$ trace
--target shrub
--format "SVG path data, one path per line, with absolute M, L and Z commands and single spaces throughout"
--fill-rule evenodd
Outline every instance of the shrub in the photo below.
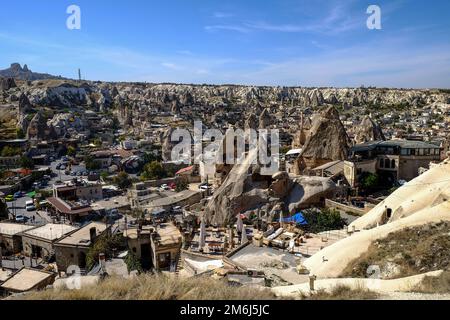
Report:
M 347 226 L 347 221 L 341 217 L 340 213 L 334 209 L 332 210 L 326 208 L 319 211 L 313 210 L 306 210 L 303 214 L 308 224 L 304 228 L 308 231 L 314 233 L 318 233 L 326 231 L 333 230 L 342 229 L 346 224 Z

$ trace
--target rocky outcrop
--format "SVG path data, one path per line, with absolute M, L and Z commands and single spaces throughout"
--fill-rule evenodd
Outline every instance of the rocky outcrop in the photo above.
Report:
M 292 144 L 292 148 L 295 149 L 299 149 L 303 147 L 303 146 L 306 142 L 307 137 L 309 136 L 312 125 L 311 121 L 308 117 L 304 117 L 302 113 L 300 122 L 300 126 L 299 129 L 295 134 L 293 138 Z
M 344 160 L 347 158 L 350 144 L 348 136 L 337 111 L 334 107 L 329 107 L 318 115 L 315 116 L 313 120 L 310 132 L 300 154 L 298 164 L 299 172 L 307 168 L 313 168 L 331 161 L 340 160 Z
M 265 129 L 269 127 L 272 123 L 272 118 L 270 114 L 270 110 L 266 108 L 267 109 L 264 109 L 259 118 L 259 129 Z
M 371 141 L 384 141 L 385 137 L 380 126 L 373 121 L 369 116 L 365 116 L 355 131 L 355 143 L 363 143 Z
M 257 130 L 259 124 L 258 119 L 254 113 L 250 113 L 246 120 L 244 125 L 245 129 L 253 129 Z
M 33 140 L 44 140 L 48 141 L 56 138 L 57 136 L 53 126 L 48 126 L 45 118 L 39 111 L 33 118 L 30 122 L 28 127 L 27 134 L 28 139 Z
M 226 225 L 234 221 L 234 217 L 238 214 L 267 203 L 269 199 L 267 189 L 269 184 L 264 181 L 257 181 L 258 174 L 256 169 L 253 174 L 249 174 L 250 169 L 253 168 L 252 163 L 257 157 L 257 149 L 250 151 L 245 161 L 241 164 L 236 164 L 231 170 L 223 183 L 215 192 L 208 204 L 205 210 L 205 216 L 208 222 L 219 225 Z
M 21 65 L 18 63 L 12 63 L 10 67 L 10 68 L 4 70 L 0 70 L 0 76 L 5 77 L 13 78 L 21 80 L 28 80 L 32 81 L 36 80 L 55 79 L 63 79 L 62 77 L 58 76 L 54 76 L 49 74 L 39 73 L 35 73 L 30 70 L 29 69 L 26 63 L 22 69 Z
M 286 205 L 291 215 L 294 214 L 303 209 L 322 203 L 325 198 L 333 198 L 338 189 L 335 183 L 331 179 L 327 178 L 317 177 L 302 176 L 295 179 L 294 178 L 293 187 L 289 195 L 286 200 Z
M 174 128 L 169 128 L 163 132 L 160 138 L 162 149 L 162 157 L 164 161 L 172 161 L 172 150 L 175 145 L 179 143 L 177 142 L 172 142 L 172 135 L 175 130 Z
M 12 88 L 18 87 L 17 86 L 13 78 L 0 78 L 0 90 L 4 91 L 8 91 Z

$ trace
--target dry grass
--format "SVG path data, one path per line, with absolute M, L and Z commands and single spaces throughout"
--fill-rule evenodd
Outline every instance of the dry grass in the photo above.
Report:
M 225 282 L 208 278 L 195 278 L 185 279 L 160 275 L 141 275 L 131 279 L 125 279 L 117 277 L 108 278 L 94 286 L 87 286 L 77 290 L 60 289 L 56 290 L 52 289 L 28 294 L 17 298 L 18 299 L 33 300 L 269 300 L 276 299 L 275 295 L 268 289 L 259 290 L 254 288 L 230 286 Z
M 347 286 L 339 285 L 332 289 L 330 292 L 325 290 L 319 290 L 314 293 L 310 295 L 302 295 L 301 298 L 303 300 L 374 300 L 380 297 L 378 294 L 369 290 L 365 288 L 359 288 L 353 289 Z
M 411 228 L 389 234 L 386 238 L 374 242 L 364 254 L 350 263 L 340 277 L 367 277 L 367 268 L 371 265 L 379 265 L 383 271 L 387 263 L 395 264 L 399 269 L 398 274 L 382 277 L 386 279 L 391 279 L 410 276 L 438 270 L 444 270 L 450 267 L 450 237 L 448 236 L 450 231 L 450 223 L 442 222 Z
M 430 293 L 443 294 L 450 293 L 450 271 L 445 271 L 438 277 L 432 277 L 428 276 L 424 278 L 421 284 L 411 290 L 414 292 L 425 293 Z

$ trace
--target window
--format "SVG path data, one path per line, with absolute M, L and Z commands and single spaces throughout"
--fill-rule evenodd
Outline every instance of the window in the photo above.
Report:
M 396 169 L 396 162 L 393 158 L 393 160 L 391 160 L 391 167 L 392 169 Z
M 390 164 L 390 160 L 389 159 L 385 159 L 384 164 L 385 168 L 389 169 L 391 167 Z
M 379 163 L 380 167 L 380 168 L 384 168 L 384 159 L 380 159 L 380 165 Z

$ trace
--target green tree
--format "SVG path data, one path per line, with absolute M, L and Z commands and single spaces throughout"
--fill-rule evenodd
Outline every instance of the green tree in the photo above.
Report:
M 3 199 L 0 199 L 0 220 L 9 218 L 8 217 L 8 209 L 6 204 Z
M 17 139 L 23 139 L 25 138 L 25 134 L 22 128 L 17 128 L 16 133 Z
M 67 149 L 67 155 L 72 157 L 76 155 L 76 149 L 72 146 L 68 146 Z
M 361 177 L 361 185 L 364 189 L 368 190 L 372 190 L 378 187 L 379 183 L 379 180 L 378 175 L 371 173 L 363 173 Z
M 124 190 L 128 188 L 132 185 L 132 181 L 128 174 L 125 172 L 120 172 L 113 180 L 116 185 L 121 189 Z
M 314 233 L 318 233 L 326 231 L 341 229 L 347 224 L 347 220 L 343 219 L 338 211 L 326 208 L 319 211 L 313 210 L 304 210 L 303 215 L 308 224 L 305 228 L 310 232 Z
M 113 257 L 114 250 L 120 250 L 126 247 L 126 243 L 125 238 L 120 234 L 111 236 L 105 235 L 100 236 L 96 241 L 94 245 L 90 248 L 86 256 L 86 263 L 89 270 L 98 262 L 99 256 L 102 252 L 105 254 L 107 259 Z
M 11 157 L 16 156 L 21 154 L 22 152 L 20 148 L 16 148 L 8 146 L 6 146 L 2 149 L 1 154 L 1 156 L 4 157 Z
M 140 273 L 144 272 L 143 271 L 143 269 L 141 263 L 137 257 L 133 252 L 129 251 L 129 252 L 125 259 L 125 262 L 127 266 L 128 272 L 134 271 L 138 271 Z
M 91 155 L 88 155 L 84 157 L 84 162 L 87 170 L 98 170 L 101 168 L 100 164 L 96 161 L 95 160 Z
M 28 157 L 23 156 L 20 160 L 20 166 L 25 169 L 34 169 L 34 163 L 32 159 Z
M 152 162 L 145 165 L 143 171 L 141 175 L 141 179 L 144 180 L 150 180 L 161 179 L 167 177 L 167 173 L 164 169 L 161 163 L 156 161 L 152 161 Z
M 188 189 L 189 188 L 189 184 L 184 180 L 180 180 L 176 185 L 176 192 L 180 192 Z

